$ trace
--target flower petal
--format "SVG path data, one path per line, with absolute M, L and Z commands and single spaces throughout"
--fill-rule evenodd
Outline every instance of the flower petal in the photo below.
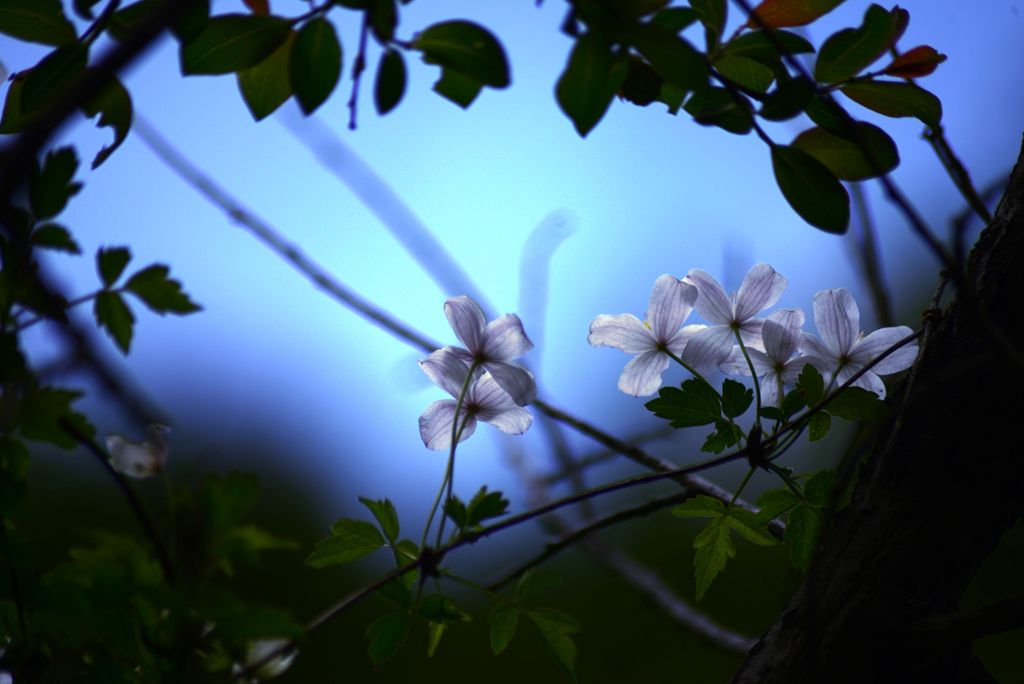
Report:
M 516 407 L 514 400 L 496 381 L 493 375 L 485 372 L 472 386 L 467 394 L 466 404 L 473 407 L 474 414 L 482 420 L 486 420 L 486 416 L 498 413 Z
M 515 363 L 500 361 L 489 361 L 484 364 L 484 368 L 493 376 L 493 380 L 506 392 L 517 405 L 524 406 L 532 402 L 536 396 L 536 385 L 532 374 L 520 365 Z
M 875 393 L 882 399 L 886 398 L 886 389 L 884 383 L 878 375 L 871 371 L 867 371 L 852 385 Z M 863 366 L 856 366 L 851 364 L 840 370 L 836 378 L 837 385 L 841 385 L 848 381 L 852 376 L 860 370 Z
M 698 297 L 694 306 L 702 316 L 710 322 L 721 325 L 730 325 L 733 320 L 733 310 L 732 303 L 722 287 L 709 273 L 700 269 L 691 269 L 684 280 L 690 282 L 698 288 Z
M 629 313 L 614 315 L 601 314 L 591 321 L 588 337 L 588 341 L 591 345 L 612 347 L 633 354 L 654 350 L 657 346 L 652 332 L 635 316 Z
M 827 381 L 827 377 L 831 370 L 828 364 L 818 357 L 809 355 L 801 355 L 791 358 L 785 365 L 781 374 L 784 384 L 789 385 L 793 385 L 806 366 L 810 365 L 817 369 Z
M 660 351 L 648 351 L 639 355 L 626 364 L 618 382 L 619 389 L 625 393 L 635 396 L 646 396 L 655 393 L 660 386 L 662 374 L 669 364 L 669 357 Z
M 697 324 L 693 324 L 683 327 L 676 331 L 666 344 L 666 346 L 675 356 L 680 356 L 683 352 L 690 338 L 696 333 L 707 328 L 707 325 Z
M 650 297 L 646 317 L 658 343 L 667 343 L 677 331 L 691 312 L 698 295 L 697 287 L 667 274 L 659 277 L 656 281 Z
M 850 353 L 851 361 L 859 366 L 864 366 L 904 338 L 914 333 L 908 326 L 898 326 L 879 329 L 855 343 Z M 871 371 L 878 375 L 887 375 L 907 369 L 912 365 L 918 354 L 918 343 L 914 341 L 900 348 L 872 367 Z
M 762 338 L 766 353 L 775 363 L 784 364 L 797 352 L 801 329 L 805 321 L 804 313 L 799 309 L 784 309 L 773 312 L 765 321 L 762 330 Z
M 484 418 L 481 414 L 480 419 L 496 427 L 503 432 L 514 435 L 518 435 L 522 434 L 531 426 L 533 418 L 530 412 L 523 408 L 517 407 Z
M 421 438 L 427 448 L 434 450 L 443 450 L 451 447 L 452 427 L 456 404 L 455 400 L 439 400 L 430 404 L 421 415 L 419 419 L 419 429 Z M 477 421 L 471 416 L 467 416 L 459 441 L 463 441 L 473 434 Z
M 762 406 L 780 407 L 784 392 L 782 378 L 776 371 L 773 370 L 760 378 L 760 385 Z
M 754 316 L 759 312 L 775 304 L 787 286 L 787 279 L 776 271 L 768 264 L 763 262 L 754 265 L 747 273 L 737 293 L 734 316 L 737 321 L 744 321 Z
M 835 357 L 847 356 L 859 334 L 859 310 L 855 301 L 849 291 L 843 288 L 819 291 L 815 295 L 813 304 L 815 323 L 822 340 Z
M 699 373 L 703 375 L 714 371 L 730 355 L 735 338 L 731 329 L 727 326 L 718 325 L 709 327 L 694 334 L 688 342 L 682 356 L 682 360 Z
M 515 314 L 505 314 L 491 321 L 484 327 L 481 338 L 482 353 L 487 360 L 507 361 L 517 358 L 532 349 L 533 345 L 526 335 L 519 317 Z
M 468 296 L 460 295 L 446 300 L 444 307 L 445 315 L 458 338 L 473 355 L 481 350 L 481 336 L 486 324 L 486 319 L 479 305 Z
M 838 357 L 816 336 L 807 332 L 802 332 L 799 341 L 799 348 L 804 354 L 815 357 L 825 364 L 824 368 L 830 372 L 838 366 Z
M 751 318 L 739 324 L 739 331 L 745 345 L 749 349 L 757 349 L 761 351 L 765 351 L 764 343 L 762 337 L 762 330 L 765 319 L 761 318 Z
M 419 361 L 419 365 L 430 380 L 454 397 L 458 397 L 466 380 L 470 367 L 461 359 L 453 347 L 446 347 L 433 352 L 425 359 Z
M 720 370 L 727 375 L 739 376 L 740 375 L 750 377 L 750 366 L 738 345 L 734 345 L 728 357 L 720 365 Z M 748 348 L 748 353 L 751 358 L 751 362 L 758 377 L 774 371 L 774 365 L 772 361 L 765 353 L 755 349 Z

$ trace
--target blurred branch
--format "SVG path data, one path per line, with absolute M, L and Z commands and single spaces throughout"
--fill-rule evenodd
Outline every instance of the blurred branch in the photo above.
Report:
M 576 471 L 582 471 L 613 459 L 619 455 L 617 451 L 607 448 L 592 452 L 577 459 L 567 467 L 545 476 L 540 479 L 540 483 L 546 486 L 552 486 L 568 478 Z M 660 427 L 623 439 L 624 443 L 634 445 L 669 437 L 675 433 L 675 429 L 670 427 Z
M 966 256 L 965 234 L 970 222 L 971 217 L 977 215 L 970 204 L 952 219 L 951 223 L 954 254 L 959 263 L 964 263 Z M 985 187 L 980 193 L 981 200 L 986 207 L 1001 196 L 1007 186 L 1009 178 L 1009 173 L 1007 173 Z
M 856 253 L 857 261 L 870 292 L 878 324 L 882 327 L 894 326 L 894 322 L 888 290 L 884 281 L 883 269 L 877 248 L 875 227 L 862 185 L 857 181 L 848 184 L 852 201 L 858 218 L 857 223 L 860 235 L 856 245 Z

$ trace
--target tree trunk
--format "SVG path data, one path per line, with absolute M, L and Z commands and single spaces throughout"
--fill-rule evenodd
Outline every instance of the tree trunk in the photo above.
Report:
M 923 347 L 914 379 L 892 394 L 893 406 L 906 402 L 901 416 L 883 430 L 871 454 L 857 466 L 857 480 L 850 503 L 835 515 L 824 535 L 810 574 L 781 616 L 757 644 L 732 682 L 737 684 L 994 682 L 974 655 L 966 631 L 935 627 L 957 612 L 959 600 L 981 564 L 1024 510 L 1024 450 L 1017 438 L 1024 412 L 1020 389 L 1024 373 L 1009 362 L 977 319 L 976 308 L 959 297 L 941 316 Z M 966 277 L 993 321 L 1018 351 L 1024 348 L 1021 319 L 1024 309 L 1024 150 L 991 225 L 984 230 L 970 256 Z

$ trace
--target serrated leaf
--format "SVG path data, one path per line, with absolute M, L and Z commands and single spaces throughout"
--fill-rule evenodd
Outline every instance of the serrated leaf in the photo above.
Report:
M 441 594 L 434 594 L 424 597 L 419 607 L 419 614 L 428 620 L 435 622 L 442 622 L 464 621 L 468 620 L 468 616 L 460 610 L 457 607 L 453 600 L 446 596 Z
M 753 389 L 747 387 L 740 383 L 730 379 L 724 379 L 722 387 L 722 414 L 729 418 L 735 418 L 743 414 L 750 406 L 753 401 L 754 395 Z
M 464 530 L 468 522 L 468 516 L 466 506 L 457 496 L 454 495 L 445 501 L 443 509 L 446 516 L 453 521 L 459 530 Z
M 403 579 L 416 573 L 409 573 L 401 578 L 397 578 L 387 583 L 375 592 L 382 597 L 395 603 L 399 606 L 407 609 L 411 607 L 413 602 L 413 595 L 409 585 Z
M 794 567 L 802 572 L 807 572 L 816 549 L 817 542 L 821 527 L 821 514 L 818 509 L 811 506 L 799 505 L 790 512 L 787 522 L 783 540 L 789 546 L 791 559 Z
M 407 80 L 405 62 L 400 52 L 394 49 L 387 49 L 382 53 L 376 76 L 374 93 L 376 109 L 380 115 L 386 114 L 396 107 L 404 95 Z
M 689 91 L 697 90 L 707 84 L 708 70 L 702 55 L 678 34 L 653 24 L 647 23 L 634 26 L 625 37 L 649 63 L 658 75 L 667 82 Z
M 269 56 L 254 66 L 237 72 L 237 82 L 245 104 L 256 121 L 261 120 L 275 111 L 293 94 L 290 78 L 290 68 L 291 50 L 295 34 L 290 30 L 288 36 Z
M 810 23 L 829 12 L 845 0 L 764 0 L 753 9 L 753 13 L 756 17 L 752 16 L 744 26 L 752 28 L 766 27 L 771 28 L 780 28 L 802 26 Z
M 77 38 L 74 26 L 64 14 L 60 0 L 4 0 L 0 5 L 0 32 L 22 40 L 56 46 L 72 43 Z
M 831 494 L 835 484 L 835 472 L 831 470 L 823 470 L 812 476 L 804 486 L 804 495 L 810 504 L 822 508 L 827 507 L 831 501 Z
M 346 519 L 339 519 L 331 528 L 332 536 L 320 541 L 306 560 L 306 564 L 318 569 L 334 565 L 350 563 L 363 557 L 385 545 L 385 541 L 376 527 L 365 521 Z
M 673 508 L 671 511 L 674 516 L 685 518 L 717 518 L 722 516 L 725 511 L 725 504 L 719 499 L 705 495 L 698 495 Z
M 850 213 L 848 193 L 828 168 L 807 153 L 792 147 L 777 145 L 771 148 L 772 163 L 776 181 L 783 195 L 792 208 L 810 225 L 830 233 L 843 234 L 848 228 Z
M 848 420 L 868 422 L 876 420 L 885 415 L 887 409 L 885 403 L 873 392 L 852 386 L 841 391 L 832 398 L 823 410 L 837 417 Z
M 43 161 L 41 168 L 34 170 L 31 179 L 29 196 L 32 213 L 36 220 L 46 219 L 57 215 L 64 209 L 70 198 L 79 192 L 81 184 L 73 181 L 78 165 L 76 153 L 73 148 L 66 147 L 48 152 Z
M 888 75 L 903 78 L 917 78 L 929 75 L 935 71 L 938 65 L 947 60 L 946 55 L 940 53 L 930 46 L 922 45 L 911 49 L 895 58 L 885 69 L 884 73 Z
M 502 45 L 487 29 L 475 23 L 462 20 L 455 20 L 434 24 L 414 37 L 413 47 L 423 52 L 425 62 L 441 66 L 470 78 L 475 81 L 496 88 L 506 88 L 510 82 L 508 62 Z
M 145 305 L 153 311 L 160 314 L 169 312 L 179 314 L 185 314 L 198 311 L 202 308 L 190 300 L 188 296 L 184 293 L 180 282 L 169 277 L 169 267 L 159 264 L 153 264 L 133 274 L 124 287 L 139 298 Z
M 659 398 L 646 402 L 645 407 L 659 417 L 670 421 L 671 427 L 693 427 L 713 423 L 721 417 L 721 407 L 719 398 L 715 390 L 705 383 L 692 379 L 683 382 L 681 388 L 667 387 L 659 389 Z
M 31 239 L 32 244 L 37 247 L 67 252 L 73 254 L 80 254 L 81 250 L 79 246 L 67 229 L 60 225 L 56 224 L 47 224 L 38 227 L 32 232 Z
M 580 631 L 579 624 L 572 618 L 558 611 L 551 609 L 533 609 L 526 612 L 528 616 L 537 627 L 549 648 L 562 666 L 571 674 L 575 673 L 576 646 L 572 639 L 572 635 Z
M 204 28 L 197 36 L 181 45 L 180 52 L 181 71 L 185 75 L 230 73 L 254 66 L 269 57 L 290 35 L 290 21 L 277 17 L 242 14 L 224 14 L 209 19 Z
M 749 542 L 762 546 L 772 546 L 778 544 L 777 540 L 761 528 L 767 521 L 762 522 L 755 514 L 745 510 L 733 507 L 729 509 L 728 513 L 725 519 L 730 528 Z
M 467 527 L 471 528 L 479 526 L 483 521 L 505 515 L 510 503 L 500 491 L 488 492 L 484 485 L 472 498 L 467 507 Z
M 730 527 L 724 517 L 717 517 L 711 521 L 694 540 L 693 547 L 696 551 L 695 558 L 696 600 L 700 601 L 706 593 L 712 582 L 724 568 L 728 560 L 735 556 L 735 546 L 730 538 Z
M 427 656 L 430 659 L 435 653 L 447 628 L 447 623 L 428 622 L 428 633 Z
M 748 90 L 759 93 L 766 92 L 776 77 L 772 70 L 758 61 L 742 56 L 725 55 L 714 62 L 714 66 L 726 79 Z
M 701 446 L 701 451 L 719 454 L 726 449 L 737 444 L 743 436 L 743 432 L 737 425 L 732 424 L 725 420 L 718 420 L 716 423 L 716 431 L 707 437 L 705 443 Z
M 942 117 L 942 106 L 940 100 L 930 92 L 910 83 L 872 81 L 847 84 L 840 90 L 845 95 L 859 104 L 871 110 L 887 116 L 896 118 L 911 117 L 916 118 L 926 125 L 933 128 L 938 127 Z
M 375 668 L 394 657 L 404 644 L 408 636 L 412 616 L 404 613 L 391 613 L 383 616 L 370 625 L 365 634 L 370 640 L 368 652 Z
M 830 36 L 824 43 L 819 51 L 814 73 L 817 80 L 823 83 L 832 84 L 848 80 L 879 59 L 896 41 L 902 33 L 900 8 L 889 11 L 874 3 L 866 11 L 862 25 L 855 29 L 844 29 Z
M 98 294 L 94 302 L 94 313 L 97 324 L 104 328 L 124 354 L 128 354 L 132 337 L 135 318 L 119 293 L 104 291 Z
M 103 284 L 104 288 L 110 288 L 120 277 L 132 257 L 130 251 L 127 247 L 115 247 L 111 248 L 101 248 L 97 250 L 96 257 L 97 270 Z
M 823 411 L 813 414 L 808 423 L 808 427 L 809 439 L 811 442 L 818 441 L 826 436 L 831 426 L 831 416 L 827 413 Z
M 113 142 L 102 147 L 93 160 L 91 168 L 95 169 L 105 161 L 122 143 L 127 137 L 133 119 L 133 107 L 131 98 L 128 92 L 116 78 L 111 77 L 87 100 L 81 106 L 83 113 L 89 118 L 98 116 L 97 127 L 112 127 L 114 134 Z
M 323 18 L 316 18 L 305 24 L 298 32 L 293 41 L 289 65 L 291 85 L 297 100 L 304 113 L 308 115 L 317 109 L 329 96 L 336 86 L 341 75 L 342 59 L 342 49 L 332 22 Z
M 795 386 L 797 389 L 803 391 L 807 406 L 814 406 L 820 402 L 824 393 L 824 380 L 819 370 L 814 366 L 810 364 L 805 364 L 798 377 Z
M 363 497 L 359 497 L 359 501 L 368 508 L 379 524 L 384 533 L 385 538 L 393 545 L 399 536 L 399 521 L 396 509 L 393 504 L 389 499 L 377 500 L 373 500 Z
M 95 429 L 83 415 L 72 408 L 72 403 L 82 396 L 83 392 L 50 388 L 39 388 L 27 394 L 22 400 L 18 420 L 18 428 L 22 437 L 29 440 L 46 442 L 65 449 L 72 449 L 78 445 L 77 440 L 62 427 L 62 421 L 68 422 L 86 437 L 91 438 L 95 433 Z
M 763 492 L 757 500 L 758 512 L 755 519 L 760 527 L 764 525 L 800 504 L 800 499 L 787 487 Z
M 520 610 L 517 606 L 504 603 L 497 603 L 488 615 L 490 643 L 493 655 L 498 655 L 505 651 L 513 638 L 517 627 Z
M 433 90 L 443 97 L 465 109 L 476 99 L 483 87 L 482 83 L 459 72 L 442 67 L 441 78 L 433 85 Z
M 518 582 L 514 593 L 517 599 L 522 600 L 533 597 L 544 592 L 560 587 L 563 583 L 560 577 L 552 573 L 531 569 L 522 575 Z
M 826 166 L 837 177 L 844 180 L 863 180 L 883 175 L 896 168 L 901 160 L 895 143 L 884 131 L 873 125 L 861 122 L 856 124 L 857 134 L 856 140 L 851 140 L 835 135 L 820 127 L 809 129 L 799 134 L 791 145 L 809 154 Z
M 577 39 L 565 68 L 556 85 L 556 99 L 563 112 L 569 117 L 580 136 L 585 137 L 603 117 L 616 93 L 625 81 L 628 74 L 628 64 L 615 56 L 609 42 L 596 33 L 587 33 Z

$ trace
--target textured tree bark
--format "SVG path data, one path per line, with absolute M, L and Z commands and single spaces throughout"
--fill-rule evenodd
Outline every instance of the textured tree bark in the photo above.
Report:
M 956 613 L 959 600 L 981 564 L 1024 510 L 1024 451 L 1020 430 L 1024 409 L 1020 386 L 1024 373 L 1005 359 L 977 319 L 976 310 L 959 296 L 937 322 L 923 350 L 912 386 L 905 382 L 890 398 L 895 406 L 907 402 L 900 418 L 883 429 L 870 454 L 856 468 L 857 481 L 849 504 L 832 518 L 807 579 L 782 615 L 757 644 L 733 680 L 734 684 L 867 683 L 978 683 L 995 681 L 972 655 L 970 639 L 963 631 L 934 629 L 936 622 Z M 995 323 L 1019 351 L 1024 347 L 1024 150 L 990 226 L 983 231 L 968 260 L 967 279 Z

